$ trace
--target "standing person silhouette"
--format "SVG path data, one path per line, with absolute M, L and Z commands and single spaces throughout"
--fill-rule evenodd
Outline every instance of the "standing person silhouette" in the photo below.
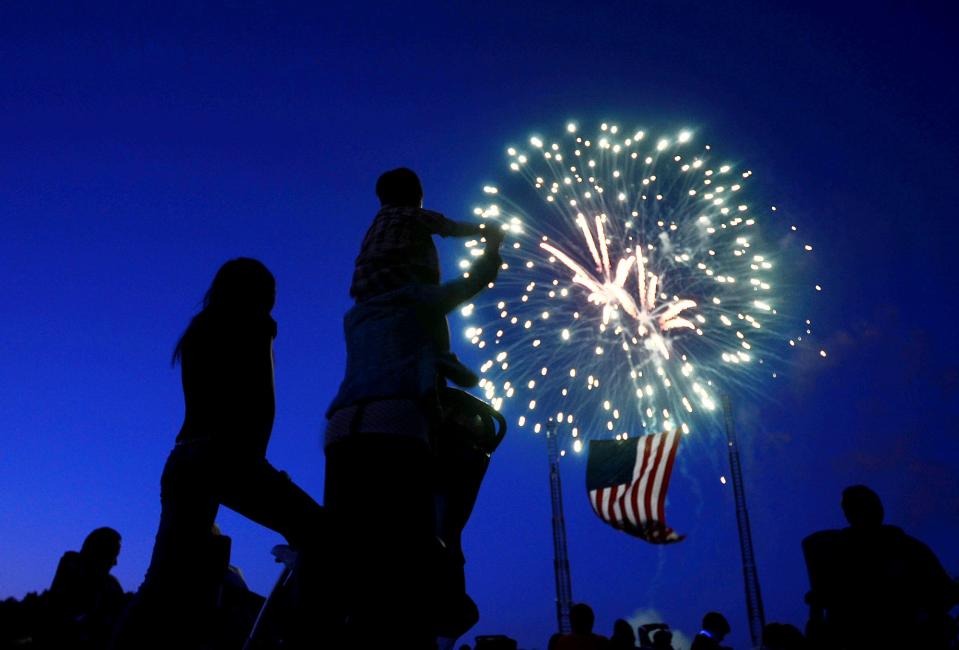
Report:
M 392 646 L 412 650 L 436 648 L 438 602 L 436 592 L 437 558 L 434 436 L 439 415 L 439 394 L 447 379 L 472 385 L 477 379 L 450 351 L 446 314 L 493 282 L 502 262 L 498 252 L 503 235 L 493 229 L 486 234 L 487 245 L 467 275 L 441 284 L 432 234 L 472 234 L 486 231 L 477 225 L 457 225 L 438 215 L 421 211 L 422 189 L 413 171 L 400 169 L 382 175 L 376 189 L 383 206 L 367 234 L 357 263 L 351 292 L 357 303 L 344 317 L 347 358 L 345 377 L 327 412 L 325 504 L 341 526 L 348 550 L 340 560 L 350 579 L 343 585 L 342 604 L 346 623 L 340 648 L 381 647 L 381 630 L 391 630 Z
M 122 632 L 118 638 L 134 647 L 200 648 L 208 644 L 222 579 L 222 568 L 216 561 L 212 529 L 220 504 L 282 534 L 294 548 L 316 547 L 324 528 L 325 511 L 284 473 L 274 468 L 265 457 L 275 415 L 273 345 L 277 325 L 270 315 L 275 299 L 275 280 L 269 270 L 257 260 L 237 257 L 220 267 L 205 297 L 202 310 L 192 320 L 175 348 L 174 361 L 181 365 L 185 407 L 185 419 L 161 476 L 161 518 L 150 565 L 123 632 L 145 625 L 147 636 L 134 641 Z

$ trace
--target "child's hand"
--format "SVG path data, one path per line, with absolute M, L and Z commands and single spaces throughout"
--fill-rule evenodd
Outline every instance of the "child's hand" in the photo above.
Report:
M 497 249 L 502 245 L 505 235 L 504 231 L 499 228 L 494 227 L 492 228 L 488 228 L 484 230 L 484 236 L 488 246 Z

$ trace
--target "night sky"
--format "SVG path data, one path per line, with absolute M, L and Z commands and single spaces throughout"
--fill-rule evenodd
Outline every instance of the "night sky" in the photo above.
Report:
M 828 358 L 803 357 L 762 396 L 736 403 L 746 483 L 767 620 L 804 624 L 807 581 L 799 543 L 812 530 L 844 525 L 838 503 L 843 486 L 867 482 L 883 496 L 888 519 L 930 544 L 951 574 L 959 575 L 959 356 L 955 347 L 957 114 L 955 19 L 933 3 L 767 3 L 382 3 L 74 3 L 6 2 L 0 10 L 0 526 L 0 598 L 48 587 L 59 556 L 99 525 L 113 525 L 124 537 L 116 574 L 126 589 L 135 590 L 146 568 L 159 515 L 159 475 L 183 416 L 179 374 L 169 365 L 172 349 L 221 262 L 240 255 L 260 258 L 278 277 L 277 418 L 268 457 L 319 500 L 323 494 L 322 416 L 341 378 L 345 354 L 341 331 L 354 255 L 377 206 L 372 186 L 381 170 L 405 164 L 422 174 L 427 206 L 461 219 L 505 170 L 505 148 L 536 132 L 555 133 L 571 118 L 585 125 L 607 120 L 655 130 L 687 128 L 755 171 L 750 185 L 799 225 L 816 247 L 811 259 L 825 292 L 808 310 Z M 691 637 L 703 613 L 714 608 L 728 614 L 734 647 L 747 647 L 748 636 L 731 488 L 718 479 L 729 471 L 720 432 L 704 431 L 684 449 L 670 490 L 669 523 L 690 537 L 680 544 L 660 549 L 611 530 L 592 514 L 584 490 L 585 456 L 562 461 L 574 599 L 594 605 L 598 631 L 608 634 L 616 617 L 662 618 Z M 527 648 L 544 648 L 555 622 L 546 447 L 543 438 L 515 429 L 496 455 L 465 537 L 469 588 L 483 615 L 471 634 L 507 633 Z M 267 551 L 280 537 L 223 510 L 219 520 L 252 587 L 265 594 L 278 572 Z M 451 269 L 458 242 L 440 246 Z

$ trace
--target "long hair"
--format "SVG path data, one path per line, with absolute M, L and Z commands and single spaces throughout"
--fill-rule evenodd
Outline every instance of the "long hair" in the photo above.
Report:
M 222 318 L 256 319 L 261 318 L 267 320 L 274 304 L 276 287 L 275 278 L 265 265 L 256 259 L 240 257 L 227 262 L 220 267 L 203 299 L 201 311 L 193 318 L 176 344 L 172 360 L 174 364 L 181 360 L 184 347 L 197 329 L 204 324 Z

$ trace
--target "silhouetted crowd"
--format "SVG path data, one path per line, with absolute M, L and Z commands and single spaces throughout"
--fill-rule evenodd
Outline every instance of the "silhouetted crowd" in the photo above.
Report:
M 92 531 L 78 552 L 64 553 L 48 591 L 0 603 L 0 649 L 69 650 L 271 650 L 303 648 L 433 650 L 450 648 L 479 621 L 479 610 L 467 593 L 461 540 L 492 455 L 506 431 L 505 419 L 490 406 L 461 389 L 475 386 L 479 378 L 452 353 L 446 315 L 493 283 L 501 266 L 502 232 L 423 209 L 423 190 L 415 173 L 401 168 L 382 174 L 375 188 L 381 207 L 362 242 L 349 292 L 355 302 L 344 318 L 347 361 L 343 380 L 326 413 L 324 502 L 322 506 L 265 458 L 275 415 L 273 343 L 278 331 L 271 314 L 276 298 L 275 278 L 262 262 L 244 257 L 228 261 L 218 270 L 202 304 L 174 348 L 173 361 L 180 364 L 186 415 L 161 475 L 161 513 L 150 564 L 136 594 L 126 594 L 110 572 L 120 554 L 120 533 L 107 527 Z M 958 588 L 926 545 L 884 522 L 880 497 L 862 485 L 846 489 L 841 503 L 849 527 L 812 534 L 802 544 L 810 579 L 810 617 L 804 633 L 789 624 L 766 624 L 761 642 L 767 650 L 911 648 L 945 650 L 959 647 L 951 610 L 959 600 Z M 221 505 L 283 535 L 289 545 L 273 549 L 284 569 L 268 599 L 251 592 L 230 560 L 230 541 L 214 524 Z M 663 622 L 634 628 L 618 619 L 609 638 L 593 632 L 594 614 L 587 604 L 576 604 L 570 612 L 571 632 L 550 638 L 549 650 L 673 649 L 673 631 Z M 467 274 L 442 283 L 433 235 L 471 237 L 475 260 Z M 691 650 L 719 650 L 731 627 L 722 613 L 709 612 L 693 640 Z M 476 650 L 517 648 L 507 636 L 476 637 Z
M 884 512 L 880 497 L 867 486 L 857 485 L 844 489 L 841 505 L 849 526 L 840 530 L 826 530 L 812 534 L 801 542 L 812 586 L 805 597 L 810 613 L 804 632 L 791 624 L 769 623 L 762 628 L 761 647 L 765 650 L 959 649 L 959 622 L 951 612 L 959 602 L 959 584 L 945 572 L 934 553 L 923 543 L 894 526 L 883 524 Z M 570 613 L 571 633 L 553 635 L 548 650 L 615 650 L 639 648 L 673 650 L 673 635 L 667 623 L 643 624 L 635 632 L 626 620 L 616 620 L 609 638 L 593 633 L 594 615 L 589 605 L 575 604 Z M 706 613 L 690 650 L 720 650 L 731 629 L 725 617 L 717 612 Z
M 802 541 L 812 586 L 805 599 L 811 610 L 804 632 L 790 624 L 766 623 L 761 644 L 764 650 L 853 650 L 881 648 L 959 649 L 959 626 L 950 611 L 959 601 L 959 591 L 928 547 L 896 527 L 883 524 L 882 506 L 877 494 L 863 485 L 845 489 L 841 503 L 850 527 L 817 532 Z M 118 624 L 133 607 L 134 594 L 124 592 L 110 570 L 116 565 L 122 543 L 118 531 L 100 527 L 89 534 L 79 550 L 63 554 L 49 589 L 39 594 L 31 593 L 19 601 L 12 599 L 0 602 L 0 650 L 19 648 L 39 650 L 107 650 L 115 647 Z M 229 563 L 229 539 L 214 528 L 210 535 L 220 549 L 207 557 L 217 596 L 205 628 L 214 630 L 204 647 L 228 649 L 292 647 L 275 634 L 245 646 L 259 614 L 267 609 L 265 599 L 249 590 L 239 569 Z M 634 629 L 625 619 L 616 620 L 609 638 L 594 632 L 594 612 L 587 604 L 577 603 L 570 611 L 571 633 L 551 636 L 547 650 L 673 650 L 673 632 L 667 623 L 646 623 Z M 732 627 L 718 611 L 705 614 L 690 650 L 720 650 Z M 473 650 L 516 650 L 516 641 L 502 635 L 477 637 Z M 374 633 L 381 638 L 376 644 L 310 645 L 317 648 L 352 647 L 403 647 L 383 640 L 384 628 L 377 626 Z
M 547 650 L 675 650 L 673 631 L 667 623 L 661 622 L 647 623 L 640 625 L 634 630 L 630 623 L 622 618 L 614 622 L 611 635 L 607 637 L 593 632 L 594 614 L 591 608 L 582 602 L 571 607 L 570 617 L 571 629 L 570 634 L 555 634 L 549 641 Z M 700 628 L 692 640 L 690 650 L 727 650 L 727 646 L 721 645 L 732 629 L 724 615 L 718 612 L 709 612 L 703 617 Z M 788 624 L 770 623 L 763 629 L 762 650 L 807 650 L 816 646 L 810 645 L 797 627 Z M 474 650 L 484 650 L 488 647 L 477 644 Z M 499 650 L 500 646 L 489 646 L 487 650 Z M 514 644 L 510 646 L 502 645 L 503 650 L 509 647 L 516 649 Z
M 660 622 L 642 624 L 634 631 L 629 622 L 622 619 L 615 620 L 610 638 L 593 632 L 595 616 L 592 608 L 584 603 L 579 603 L 571 607 L 569 616 L 571 631 L 567 634 L 555 634 L 549 641 L 547 650 L 631 650 L 638 649 L 673 650 L 673 633 L 668 624 Z M 717 612 L 708 612 L 703 619 L 701 629 L 694 638 L 691 650 L 717 650 L 724 647 L 719 645 L 731 630 L 728 622 L 723 615 Z M 780 646 L 768 646 L 777 650 Z

